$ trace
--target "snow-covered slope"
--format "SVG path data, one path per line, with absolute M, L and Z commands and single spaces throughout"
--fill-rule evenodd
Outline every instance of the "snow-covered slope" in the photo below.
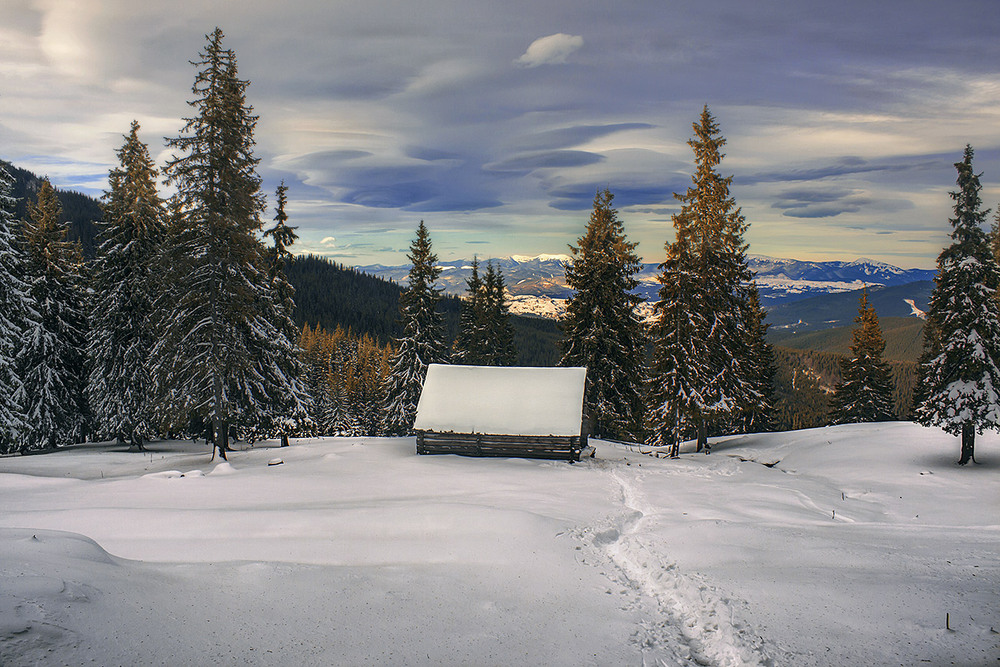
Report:
M 209 463 L 206 447 L 183 442 L 153 443 L 150 455 L 129 454 L 113 446 L 80 446 L 49 455 L 0 459 L 0 664 L 238 664 L 261 665 L 453 664 L 640 665 L 986 665 L 999 659 L 1000 499 L 1000 437 L 980 436 L 978 466 L 957 468 L 958 442 L 938 431 L 894 423 L 720 439 L 709 456 L 687 452 L 673 462 L 599 442 L 597 458 L 581 463 L 415 456 L 413 439 L 334 439 L 303 441 L 281 450 L 266 444 L 233 453 L 229 463 Z

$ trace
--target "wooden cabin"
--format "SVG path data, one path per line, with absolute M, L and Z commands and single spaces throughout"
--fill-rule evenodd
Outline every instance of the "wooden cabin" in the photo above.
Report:
M 488 367 L 432 364 L 429 368 L 418 404 L 414 428 L 417 434 L 417 453 L 554 459 L 576 461 L 594 451 L 588 446 L 584 414 L 585 368 Z

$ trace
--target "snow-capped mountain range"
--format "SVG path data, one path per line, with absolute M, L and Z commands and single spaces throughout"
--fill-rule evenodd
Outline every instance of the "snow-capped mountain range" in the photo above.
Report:
M 864 287 L 889 287 L 934 279 L 935 271 L 923 269 L 904 269 L 879 261 L 863 258 L 848 262 L 838 261 L 816 262 L 774 258 L 752 254 L 748 259 L 749 268 L 756 272 L 758 286 L 764 306 L 769 307 L 816 295 L 858 290 Z
M 813 296 L 858 290 L 864 287 L 887 287 L 934 279 L 934 270 L 904 269 L 883 262 L 863 258 L 848 262 L 840 261 L 815 262 L 750 255 L 748 265 L 755 273 L 763 304 L 768 308 Z M 565 283 L 565 265 L 571 258 L 567 255 L 542 254 L 537 256 L 515 255 L 491 260 L 502 270 L 510 294 L 513 312 L 555 317 L 560 313 L 564 302 L 572 293 Z M 442 272 L 438 282 L 447 294 L 460 295 L 465 292 L 471 269 L 471 260 L 457 260 L 441 263 Z M 637 276 L 640 284 L 637 291 L 646 301 L 655 301 L 659 284 L 656 279 L 659 272 L 657 263 L 645 263 Z M 410 266 L 369 265 L 357 267 L 361 271 L 400 283 L 405 283 Z M 480 260 L 484 271 L 486 260 Z

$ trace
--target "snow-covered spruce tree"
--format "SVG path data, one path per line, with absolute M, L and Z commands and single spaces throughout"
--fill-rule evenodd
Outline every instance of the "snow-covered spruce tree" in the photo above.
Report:
M 694 426 L 698 439 L 698 452 L 708 447 L 707 435 L 731 425 L 739 413 L 766 399 L 756 390 L 751 362 L 749 285 L 752 275 L 747 266 L 743 236 L 747 225 L 729 190 L 732 177 L 722 177 L 716 170 L 723 157 L 721 150 L 725 143 L 716 121 L 706 106 L 693 127 L 695 137 L 688 142 L 695 155 L 696 171 L 686 192 L 675 196 L 683 208 L 674 218 L 678 248 L 662 267 L 661 283 L 677 294 L 688 312 L 688 323 L 671 336 L 691 335 L 691 341 L 669 341 L 671 351 L 657 361 L 655 349 L 663 344 L 661 336 L 684 317 L 681 313 L 666 319 L 664 327 L 655 327 L 650 413 L 658 419 L 652 424 L 654 431 L 679 427 L 676 419 L 665 421 L 668 414 L 678 414 L 677 406 L 668 405 L 674 401 L 682 402 L 688 423 Z M 696 369 L 679 369 L 692 383 L 682 395 L 672 397 L 656 386 L 663 372 L 673 372 L 674 364 L 694 365 Z M 674 442 L 680 435 L 653 432 L 652 441 Z M 675 259 L 687 254 L 694 263 L 682 267 Z M 662 314 L 678 305 L 664 304 L 656 311 Z M 682 271 L 685 275 L 675 280 L 666 271 Z M 698 354 L 698 359 L 677 355 Z
M 273 243 L 268 264 L 268 293 L 270 298 L 262 304 L 265 317 L 269 318 L 280 335 L 280 339 L 274 342 L 272 353 L 274 362 L 287 379 L 291 391 L 284 393 L 282 402 L 276 401 L 263 416 L 267 436 L 278 435 L 282 446 L 288 446 L 288 434 L 308 430 L 307 393 L 302 380 L 304 369 L 301 350 L 296 344 L 298 333 L 293 319 L 294 307 L 294 289 L 287 279 L 284 269 L 286 260 L 292 255 L 287 249 L 297 240 L 296 228 L 287 225 L 287 188 L 283 181 L 276 190 L 276 213 L 273 226 L 262 233 L 265 238 L 270 237 Z
M 994 218 L 994 222 L 990 237 L 991 246 L 995 261 L 1000 265 L 1000 208 L 999 206 Z
M 483 281 L 483 297 L 482 312 L 483 320 L 481 326 L 486 365 L 497 366 L 514 366 L 517 357 L 514 340 L 514 331 L 511 322 L 511 314 L 506 301 L 506 288 L 502 272 L 489 261 Z
M 31 305 L 28 284 L 25 280 L 26 260 L 23 246 L 20 242 L 20 223 L 15 216 L 15 200 L 13 196 L 14 179 L 0 163 L 0 387 L 4 387 L 0 394 L 0 453 L 9 453 L 15 450 L 27 428 L 23 407 L 15 398 L 23 395 L 21 391 L 22 381 L 18 371 L 18 358 L 26 332 L 37 315 Z
M 87 419 L 87 407 L 85 398 L 87 321 L 84 303 L 85 293 L 82 254 L 78 243 L 66 241 L 68 224 L 60 220 L 62 212 L 55 190 L 46 178 L 39 189 L 37 203 L 29 206 L 30 221 L 24 225 L 24 240 L 27 251 L 26 275 L 32 307 L 38 315 L 29 322 L 18 364 L 22 384 L 14 399 L 23 407 L 29 427 L 22 435 L 21 451 L 51 448 L 81 440 Z
M 428 364 L 444 362 L 448 357 L 442 315 L 435 309 L 440 299 L 440 289 L 434 285 L 442 270 L 436 265 L 437 257 L 432 251 L 431 239 L 422 220 L 418 226 L 416 238 L 412 241 L 408 257 L 412 264 L 408 276 L 408 285 L 399 298 L 403 335 L 397 341 L 397 348 L 390 365 L 389 375 L 385 390 L 385 404 L 383 419 L 386 432 L 391 435 L 407 435 L 411 431 Z
M 506 302 L 506 288 L 501 270 L 489 262 L 484 276 L 480 277 L 478 259 L 473 259 L 472 275 L 467 281 L 467 293 L 460 310 L 459 331 L 453 346 L 452 362 L 465 365 L 500 366 L 512 366 L 516 361 L 514 335 L 509 308 Z
M 958 190 L 950 193 L 954 201 L 954 217 L 950 219 L 953 243 L 939 254 L 937 274 L 925 325 L 924 350 L 919 368 L 920 402 L 915 411 L 917 421 L 926 426 L 937 426 L 954 435 L 961 435 L 961 465 L 974 461 L 975 434 L 984 430 L 1000 428 L 1000 301 L 996 298 L 1000 284 L 1000 270 L 983 226 L 990 211 L 981 208 L 979 175 L 974 173 L 972 162 L 974 153 L 971 146 L 966 146 L 962 162 L 956 163 Z
M 483 329 L 485 302 L 484 285 L 479 273 L 479 260 L 473 257 L 471 276 L 466 280 L 467 286 L 466 294 L 460 306 L 459 329 L 453 345 L 452 363 L 464 365 L 486 365 L 486 358 L 489 353 L 489 344 Z
M 748 285 L 746 308 L 748 358 L 746 368 L 746 373 L 753 390 L 743 395 L 751 400 L 737 409 L 731 428 L 734 432 L 749 433 L 767 432 L 773 429 L 775 416 L 774 399 L 774 384 L 776 373 L 776 365 L 773 348 L 766 340 L 766 335 L 769 325 L 765 322 L 766 312 L 761 305 L 757 286 L 754 281 Z
M 267 250 L 257 237 L 265 204 L 256 170 L 259 160 L 253 155 L 256 118 L 244 97 L 248 82 L 239 78 L 235 53 L 223 47 L 223 32 L 216 28 L 195 65 L 198 69 L 193 87 L 195 116 L 188 118 L 180 134 L 166 143 L 177 152 L 164 169 L 177 191 L 171 207 L 174 213 L 163 255 L 166 277 L 158 304 L 160 337 L 153 351 L 156 382 L 167 418 L 201 420 L 212 425 L 215 449 L 225 458 L 231 424 L 259 424 L 295 400 L 296 386 L 289 365 L 296 352 L 268 274 Z
M 284 276 L 284 270 L 285 262 L 292 254 L 287 248 L 294 244 L 298 237 L 295 231 L 297 227 L 288 226 L 288 216 L 285 210 L 287 203 L 287 187 L 283 180 L 276 189 L 275 196 L 275 210 L 274 225 L 262 233 L 265 238 L 271 237 L 273 243 L 270 253 L 269 274 L 272 279 Z M 291 299 L 294 293 L 289 293 L 287 298 Z
M 831 417 L 833 422 L 839 424 L 889 421 L 894 418 L 893 383 L 891 369 L 882 357 L 885 347 L 885 343 L 876 311 L 868 300 L 867 288 L 859 299 L 859 314 L 854 320 L 859 326 L 854 329 L 850 356 L 843 359 L 841 363 L 842 381 L 836 386 L 831 405 Z
M 571 248 L 572 259 L 566 267 L 566 282 L 575 292 L 566 303 L 566 311 L 560 322 L 563 335 L 560 365 L 587 367 L 586 407 L 594 435 L 631 438 L 638 432 L 637 420 L 640 411 L 643 358 L 644 353 L 642 327 L 634 309 L 641 299 L 631 291 L 638 285 L 635 276 L 641 264 L 635 252 L 636 243 L 628 241 L 610 190 L 596 193 L 590 218 L 584 233 Z
M 328 377 L 328 392 L 330 396 L 324 416 L 324 432 L 332 435 L 352 437 L 363 435 L 360 431 L 351 398 L 351 391 L 355 380 L 353 372 L 357 362 L 357 349 L 356 342 L 345 336 L 336 344 Z
M 668 448 L 671 456 L 678 456 L 680 442 L 700 424 L 701 408 L 705 403 L 702 393 L 708 382 L 709 370 L 705 340 L 698 333 L 707 330 L 709 315 L 704 292 L 705 286 L 697 267 L 692 226 L 683 212 L 673 217 L 677 233 L 675 240 L 666 244 L 666 259 L 660 265 L 658 300 L 655 304 L 649 332 L 653 345 L 647 383 L 649 407 L 647 418 L 647 441 L 651 446 Z
M 138 139 L 140 124 L 134 120 L 124 143 L 116 153 L 120 164 L 109 173 L 109 189 L 103 197 L 104 220 L 98 224 L 100 244 L 92 272 L 91 328 L 88 347 L 90 362 L 88 397 L 99 433 L 128 443 L 137 451 L 144 450 L 143 441 L 154 434 L 151 404 L 153 385 L 149 372 L 149 359 L 155 336 L 149 320 L 155 299 L 154 258 L 165 232 L 165 210 L 156 186 L 157 172 L 146 145 Z

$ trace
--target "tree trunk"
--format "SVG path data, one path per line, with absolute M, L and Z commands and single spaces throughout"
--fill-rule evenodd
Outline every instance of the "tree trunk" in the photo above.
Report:
M 226 452 L 230 451 L 229 442 L 229 423 L 224 421 L 223 424 L 222 437 L 219 443 L 220 453 L 222 460 L 227 460 Z
M 285 447 L 289 446 L 289 438 L 287 434 L 283 433 L 281 436 L 281 442 L 280 446 Z
M 961 457 L 957 464 L 964 465 L 971 461 L 976 463 L 974 456 L 974 448 L 976 431 L 975 426 L 972 421 L 964 421 L 962 428 L 962 436 Z
M 699 414 L 697 421 L 697 446 L 696 451 L 700 452 L 704 449 L 706 453 L 710 453 L 710 448 L 707 437 L 707 428 L 706 421 L 703 415 Z
M 130 451 L 142 452 L 145 451 L 143 444 L 142 438 L 133 433 L 130 437 Z
M 222 460 L 227 460 L 226 451 L 228 451 L 228 424 L 220 418 L 216 417 L 214 421 L 214 427 L 213 458 L 216 450 L 218 450 L 219 455 Z

